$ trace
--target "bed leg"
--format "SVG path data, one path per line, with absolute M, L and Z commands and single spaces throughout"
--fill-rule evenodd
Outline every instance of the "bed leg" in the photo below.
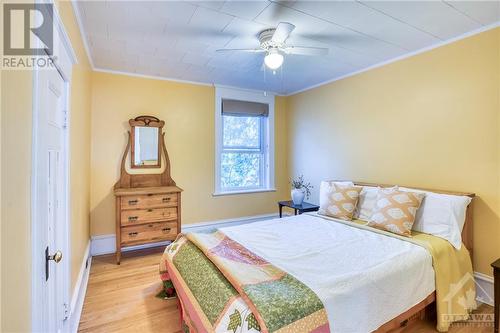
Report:
M 180 327 L 182 331 L 183 325 L 183 311 L 179 296 L 177 298 L 177 302 L 178 304 L 177 305 L 179 310 L 180 318 Z
M 424 318 L 424 319 L 429 321 L 433 321 L 437 319 L 437 313 L 436 304 L 437 303 L 433 302 L 426 307 L 423 312 Z

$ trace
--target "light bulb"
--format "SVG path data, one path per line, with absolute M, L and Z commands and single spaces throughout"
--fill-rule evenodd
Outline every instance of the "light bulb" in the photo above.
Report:
M 284 59 L 283 55 L 279 53 L 277 49 L 270 49 L 266 56 L 265 55 L 264 61 L 267 67 L 273 70 L 275 70 L 279 68 L 282 64 Z

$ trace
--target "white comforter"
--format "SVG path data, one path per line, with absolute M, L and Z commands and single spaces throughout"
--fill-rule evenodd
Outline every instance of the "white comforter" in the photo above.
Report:
M 409 242 L 325 219 L 317 215 L 306 214 L 287 218 L 270 220 L 232 227 L 220 228 L 222 232 L 271 263 L 292 275 L 312 289 L 322 301 L 327 312 L 332 332 L 370 332 L 417 304 L 435 290 L 434 275 L 431 256 L 426 249 Z

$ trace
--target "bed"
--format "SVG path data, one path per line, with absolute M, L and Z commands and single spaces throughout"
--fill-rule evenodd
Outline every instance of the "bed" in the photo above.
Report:
M 467 318 L 468 313 L 475 305 L 475 293 L 471 262 L 472 246 L 472 204 L 468 208 L 462 235 L 463 246 L 460 251 L 453 248 L 446 240 L 426 234 L 414 233 L 412 238 L 402 237 L 369 227 L 362 221 L 347 222 L 311 213 L 280 219 L 276 219 L 182 235 L 166 249 L 160 263 L 160 275 L 166 289 L 171 293 L 174 288 L 178 298 L 184 330 L 192 332 L 388 332 L 406 324 L 408 320 L 437 313 L 437 329 L 445 332 L 451 322 Z M 447 194 L 474 196 L 473 194 L 444 191 L 432 191 Z M 355 183 L 361 186 L 390 186 L 377 184 Z

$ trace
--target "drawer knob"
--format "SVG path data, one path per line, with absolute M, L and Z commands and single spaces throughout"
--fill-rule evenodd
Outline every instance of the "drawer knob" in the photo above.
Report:
M 167 202 L 171 200 L 171 198 L 169 197 L 165 197 L 161 200 L 164 202 Z
M 138 232 L 131 232 L 127 234 L 131 237 L 136 237 L 138 234 Z
M 166 227 L 168 228 L 164 228 L 161 230 L 165 233 L 166 233 L 170 232 L 171 228 L 170 228 Z
M 133 221 L 134 221 L 138 220 L 138 216 L 130 216 L 129 215 L 128 220 L 132 222 Z
M 130 205 L 135 205 L 139 202 L 138 201 L 137 199 L 133 200 L 129 200 L 128 203 Z
M 152 212 L 154 210 L 152 209 L 147 209 L 148 212 Z

